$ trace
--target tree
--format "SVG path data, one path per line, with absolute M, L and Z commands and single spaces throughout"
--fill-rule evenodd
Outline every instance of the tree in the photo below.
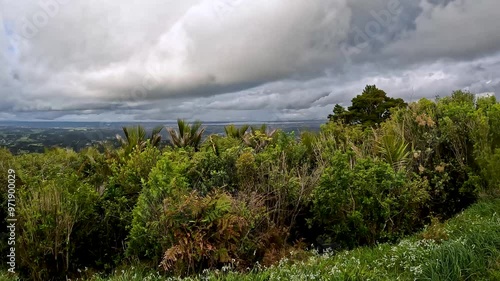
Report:
M 383 90 L 379 89 L 374 85 L 367 85 L 361 95 L 359 95 L 352 99 L 352 104 L 347 111 L 337 104 L 334 108 L 333 112 L 334 114 L 329 116 L 329 119 L 333 121 L 339 121 L 350 124 L 361 124 L 365 127 L 369 127 L 382 122 L 390 117 L 390 109 L 394 108 L 403 107 L 407 105 L 401 98 L 396 99 L 388 97 L 386 93 Z
M 238 139 L 243 139 L 244 136 L 249 127 L 249 125 L 243 125 L 242 127 L 238 128 L 234 125 L 232 124 L 224 127 L 225 133 L 227 137 L 230 137 Z
M 338 121 L 343 122 L 346 120 L 344 120 L 346 116 L 344 115 L 348 112 L 345 109 L 345 108 L 338 104 L 337 103 L 334 107 L 333 112 L 333 116 L 332 114 L 328 115 L 328 119 L 331 121 Z
M 197 121 L 191 125 L 184 121 L 185 120 L 178 119 L 177 123 L 178 125 L 178 130 L 171 128 L 166 128 L 169 134 L 171 139 L 172 145 L 176 147 L 192 147 L 198 150 L 198 148 L 201 143 L 202 136 L 206 128 L 201 128 L 201 122 Z
M 143 151 L 149 141 L 150 145 L 157 147 L 159 146 L 161 139 L 161 133 L 162 127 L 157 127 L 153 129 L 152 133 L 148 139 L 145 129 L 142 126 L 138 125 L 134 127 L 122 127 L 125 136 L 125 140 L 119 135 L 115 136 L 121 144 L 124 150 L 126 155 L 130 154 L 135 147 L 139 151 Z

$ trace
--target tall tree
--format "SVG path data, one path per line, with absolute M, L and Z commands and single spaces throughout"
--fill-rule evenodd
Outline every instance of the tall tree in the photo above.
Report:
M 334 106 L 333 115 L 329 115 L 329 119 L 333 121 L 339 121 L 351 124 L 361 124 L 366 127 L 369 127 L 382 122 L 390 117 L 390 109 L 399 107 L 403 107 L 407 105 L 401 98 L 396 99 L 388 97 L 384 90 L 379 89 L 374 85 L 367 85 L 361 95 L 359 95 L 352 99 L 352 104 L 347 111 L 339 105 Z

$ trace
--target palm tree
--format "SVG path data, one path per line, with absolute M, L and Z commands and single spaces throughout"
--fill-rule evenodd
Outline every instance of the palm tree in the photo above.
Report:
M 201 128 L 201 121 L 196 121 L 191 125 L 184 121 L 185 120 L 177 119 L 178 131 L 173 128 L 167 128 L 173 146 L 180 147 L 193 147 L 197 151 L 201 142 L 202 136 L 206 128 Z
M 251 133 L 254 135 L 258 132 L 265 134 L 268 138 L 272 138 L 273 136 L 277 131 L 277 129 L 268 129 L 266 124 L 262 124 L 260 128 L 252 126 L 251 129 Z
M 145 129 L 140 125 L 129 127 L 122 127 L 125 136 L 125 140 L 120 135 L 116 135 L 116 137 L 125 151 L 126 155 L 130 154 L 134 148 L 139 151 L 143 151 L 148 143 L 153 146 L 158 147 L 161 141 L 161 134 L 162 128 L 160 125 L 152 130 L 152 134 L 147 138 Z
M 227 137 L 230 137 L 238 139 L 243 139 L 243 138 L 249 127 L 249 125 L 244 125 L 239 128 L 238 129 L 235 125 L 231 124 L 232 125 L 225 126 L 224 129 Z
M 274 135 L 277 131 L 276 129 L 270 130 L 267 127 L 267 125 L 263 124 L 260 128 L 251 126 L 251 130 L 250 133 L 245 133 L 243 137 L 243 140 L 245 144 L 253 148 L 257 151 L 259 151 L 265 147 L 272 139 Z

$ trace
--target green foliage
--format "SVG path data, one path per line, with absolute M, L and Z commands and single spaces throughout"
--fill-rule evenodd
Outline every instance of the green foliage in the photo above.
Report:
M 209 151 L 213 152 L 216 156 L 220 156 L 222 152 L 223 153 L 228 150 L 233 150 L 243 147 L 242 140 L 243 139 L 239 139 L 231 137 L 224 137 L 217 135 L 210 135 L 202 145 L 201 143 L 200 151 Z
M 498 214 L 500 213 L 500 201 L 488 199 L 476 204 L 458 216 L 445 223 L 441 226 L 448 239 L 442 242 L 431 239 L 422 239 L 418 236 L 409 237 L 396 244 L 380 244 L 375 247 L 366 247 L 335 253 L 330 251 L 322 254 L 313 251 L 306 259 L 298 260 L 295 253 L 291 257 L 280 261 L 276 266 L 264 267 L 258 264 L 251 271 L 239 272 L 231 264 L 220 270 L 212 270 L 199 275 L 184 278 L 178 277 L 173 277 L 168 280 L 186 281 L 205 280 L 245 280 L 363 280 L 378 280 L 382 281 L 401 280 L 498 280 L 500 253 L 500 227 Z M 155 272 L 131 268 L 120 272 L 108 278 L 96 277 L 90 279 L 95 281 L 150 280 L 164 280 L 164 278 Z
M 312 208 L 313 216 L 310 223 L 325 229 L 324 233 L 332 242 L 343 243 L 348 246 L 353 246 L 361 244 L 373 244 L 384 237 L 397 237 L 409 231 L 419 218 L 418 207 L 428 199 L 426 182 L 411 181 L 404 174 L 395 172 L 391 166 L 383 162 L 366 159 L 353 160 L 352 155 L 340 153 L 336 153 L 331 159 L 330 166 L 325 169 L 318 187 L 312 192 Z
M 494 189 L 499 190 L 500 184 L 500 175 L 499 171 L 500 163 L 500 148 L 496 148 L 493 153 L 487 155 L 483 155 L 480 161 L 481 169 L 482 176 L 487 180 L 490 189 Z
M 269 224 L 284 231 L 282 234 L 283 238 L 282 242 L 284 246 L 292 228 L 296 226 L 296 218 L 307 209 L 308 199 L 311 192 L 318 182 L 323 168 L 320 164 L 312 163 L 312 160 L 307 153 L 307 147 L 300 142 L 296 141 L 294 134 L 286 134 L 282 132 L 277 132 L 273 143 L 265 148 L 262 152 L 255 155 L 254 168 L 257 172 L 248 171 L 246 178 L 251 178 L 250 174 L 254 174 L 253 178 L 254 182 L 253 190 L 266 195 L 266 206 L 268 210 L 269 218 Z
M 40 185 L 45 181 L 52 180 L 63 174 L 72 173 L 78 170 L 81 165 L 78 154 L 71 150 L 57 148 L 55 149 L 48 150 L 43 154 L 24 154 L 17 157 L 16 161 L 21 169 L 17 173 L 21 181 L 25 183 L 29 183 L 34 186 Z
M 161 156 L 161 153 L 158 148 L 149 145 L 140 150 L 135 151 L 126 157 L 122 157 L 117 161 L 113 161 L 109 164 L 111 171 L 111 175 L 109 178 L 109 183 L 106 192 L 113 193 L 113 196 L 121 196 L 123 195 L 130 199 L 137 198 L 143 187 L 144 182 L 147 182 L 148 176 L 152 168 L 155 167 L 156 163 Z
M 239 261 L 245 255 L 249 255 L 249 251 L 256 249 L 249 235 L 253 224 L 258 216 L 243 201 L 239 201 L 224 192 L 215 192 L 203 197 L 198 195 L 196 191 L 173 197 L 169 197 L 164 200 L 165 209 L 163 225 L 164 233 L 170 245 L 165 251 L 161 265 L 165 271 L 174 271 L 178 275 L 200 272 L 204 268 L 210 268 L 232 262 Z
M 256 151 L 258 152 L 265 148 L 273 139 L 273 137 L 277 131 L 276 129 L 271 130 L 267 128 L 268 127 L 264 124 L 259 128 L 255 127 L 251 127 L 251 132 L 247 133 L 243 136 L 243 140 L 246 145 L 252 148 Z
M 186 152 L 181 150 L 176 152 L 165 152 L 151 171 L 148 182 L 141 192 L 139 196 L 137 204 L 133 211 L 133 216 L 132 227 L 130 231 L 130 237 L 127 250 L 127 254 L 150 259 L 155 263 L 159 263 L 162 254 L 169 246 L 168 242 L 162 232 L 164 216 L 164 210 L 163 201 L 169 197 L 174 197 L 184 193 L 189 188 L 188 181 L 185 175 L 189 167 L 189 158 Z
M 500 103 L 491 104 L 494 100 L 489 100 L 481 99 L 477 101 L 478 105 L 477 119 L 478 117 L 477 125 L 474 131 L 474 154 L 482 176 L 488 184 L 489 190 L 497 190 L 500 185 L 500 175 L 498 172 L 498 168 L 500 165 Z
M 130 229 L 132 224 L 132 210 L 136 206 L 138 197 L 148 179 L 151 169 L 156 166 L 156 163 L 161 156 L 160 151 L 154 146 L 148 145 L 141 150 L 134 150 L 128 155 L 115 160 L 108 160 L 110 174 L 105 182 L 103 182 L 97 189 L 101 197 L 96 206 L 93 228 L 81 238 L 88 241 L 85 246 L 90 250 L 85 254 L 81 254 L 82 258 L 94 263 L 97 267 L 107 269 L 113 268 L 123 260 L 124 256 L 126 241 Z
M 332 265 L 314 255 L 314 269 L 321 273 L 326 266 L 333 279 L 376 279 L 384 272 L 386 281 L 402 277 L 432 280 L 447 275 L 460 279 L 479 271 L 479 263 L 485 263 L 480 254 L 478 264 L 471 259 L 477 254 L 463 244 L 457 244 L 449 226 L 435 222 L 453 216 L 476 201 L 480 193 L 498 194 L 500 182 L 500 106 L 493 97 L 475 100 L 471 93 L 456 91 L 451 96 L 433 101 L 424 99 L 406 106 L 401 101 L 387 98 L 384 92 L 370 85 L 363 94 L 355 98 L 349 110 L 336 105 L 332 122 L 322 125 L 319 133 L 303 132 L 299 137 L 265 127 L 226 127 L 226 136 L 212 135 L 202 142 L 203 129 L 199 122 L 192 125 L 178 119 L 178 130 L 168 129 L 174 148 L 167 147 L 162 154 L 158 148 L 160 128 L 148 139 L 142 127 L 127 128 L 122 150 L 87 148 L 79 153 L 63 149 L 51 149 L 42 154 L 13 155 L 0 148 L 0 167 L 16 169 L 19 200 L 19 248 L 21 276 L 33 279 L 62 278 L 67 271 L 68 278 L 82 278 L 77 269 L 88 267 L 92 270 L 116 271 L 123 264 L 136 261 L 147 267 L 161 267 L 169 274 L 184 275 L 217 268 L 245 269 L 257 261 L 270 266 L 289 254 L 293 244 L 301 245 L 319 242 L 321 247 L 348 247 L 396 240 L 433 221 L 424 234 L 425 240 L 436 240 L 432 245 L 404 242 L 393 252 L 383 254 L 392 263 L 384 264 L 374 249 L 365 256 L 366 266 L 356 267 L 357 260 L 333 259 L 342 264 L 334 271 Z M 259 278 L 286 278 L 307 276 L 284 265 L 285 271 L 265 271 Z M 408 251 L 422 248 L 408 266 L 403 263 Z M 471 264 L 472 271 L 462 270 L 462 264 Z M 422 261 L 428 261 L 429 267 L 418 267 Z M 447 251 L 457 253 L 453 258 L 446 256 Z M 371 264 L 391 270 L 375 269 Z M 443 262 L 432 262 L 436 257 Z
M 412 147 L 412 157 L 407 166 L 410 171 L 418 174 L 422 177 L 429 180 L 431 198 L 428 203 L 427 212 L 444 217 L 449 217 L 475 201 L 481 187 L 487 179 L 478 177 L 484 171 L 487 161 L 481 163 L 479 155 L 492 155 L 484 148 L 489 146 L 489 129 L 483 112 L 476 107 L 473 94 L 457 91 L 452 96 L 440 99 L 435 103 L 425 99 L 409 105 L 408 109 L 401 109 L 394 112 L 392 120 L 386 122 L 393 127 L 399 128 L 397 135 Z
M 237 176 L 239 181 L 239 185 L 242 190 L 255 190 L 257 178 L 257 165 L 255 160 L 255 156 L 253 151 L 247 148 L 239 157 L 236 162 Z
M 206 149 L 202 148 L 200 152 L 195 154 L 192 159 L 192 164 L 188 172 L 188 176 L 193 189 L 197 190 L 203 194 L 206 194 L 216 188 L 222 189 L 231 192 L 233 192 L 238 189 L 237 180 L 237 170 L 236 163 L 241 150 L 239 145 L 219 150 L 211 149 L 208 140 Z M 219 146 L 223 146 L 226 144 L 221 144 L 221 141 L 217 140 L 214 145 Z
M 396 171 L 400 171 L 404 169 L 409 160 L 410 151 L 409 150 L 409 145 L 403 137 L 400 128 L 396 127 L 399 125 L 397 125 L 392 122 L 388 122 L 383 124 L 380 135 L 375 131 L 376 147 L 377 151 L 385 161 L 393 167 Z
M 473 144 L 471 134 L 475 128 L 477 119 L 474 115 L 475 110 L 474 99 L 474 95 L 470 93 L 459 91 L 455 91 L 451 97 L 446 97 L 438 101 L 438 109 L 441 115 L 438 121 L 440 125 L 440 129 L 442 141 L 450 148 L 457 163 L 463 167 L 473 161 Z
M 178 130 L 171 128 L 166 128 L 170 136 L 172 144 L 176 147 L 180 147 L 182 148 L 189 147 L 193 147 L 196 151 L 201 143 L 202 136 L 206 128 L 201 128 L 201 122 L 197 121 L 191 125 L 183 120 L 179 119 L 177 121 L 178 126 Z
M 248 125 L 244 125 L 239 128 L 238 128 L 234 125 L 231 124 L 224 127 L 225 133 L 227 137 L 229 137 L 239 139 L 243 139 L 243 138 L 250 126 Z
M 400 98 L 396 99 L 388 97 L 384 91 L 379 89 L 374 85 L 367 85 L 361 95 L 359 95 L 352 99 L 352 104 L 346 112 L 344 108 L 337 104 L 334 108 L 333 115 L 329 115 L 329 119 L 332 121 L 339 121 L 351 124 L 361 124 L 366 127 L 370 127 L 381 123 L 391 116 L 390 109 L 395 108 L 405 107 L 406 103 Z
M 107 158 L 105 154 L 99 152 L 99 150 L 94 147 L 88 147 L 79 152 L 78 155 L 79 159 L 78 162 L 81 163 L 77 171 L 79 176 L 81 180 L 86 182 L 90 184 L 95 187 L 98 191 L 102 192 L 106 182 L 112 173 L 111 167 L 111 163 L 113 163 L 112 158 Z
M 321 130 L 316 143 L 316 147 L 317 155 L 322 162 L 327 162 L 330 156 L 334 154 L 334 152 L 339 151 L 345 152 L 354 151 L 358 157 L 366 157 L 373 156 L 373 148 L 376 144 L 374 134 L 370 128 L 365 129 L 360 125 L 348 125 L 340 123 L 330 122 L 321 126 Z
M 149 138 L 146 135 L 145 129 L 142 126 L 138 125 L 134 127 L 122 127 L 125 137 L 125 139 L 118 135 L 116 137 L 121 144 L 125 155 L 129 155 L 134 149 L 140 151 L 144 150 L 148 144 L 155 147 L 159 147 L 161 140 L 161 133 L 162 127 L 158 127 L 154 128 Z
M 18 245 L 20 267 L 26 269 L 32 279 L 45 280 L 49 277 L 61 276 L 65 271 L 74 270 L 73 265 L 78 261 L 79 241 L 74 242 L 72 238 L 88 231 L 98 194 L 89 184 L 80 181 L 75 168 L 78 164 L 70 161 L 78 159 L 75 152 L 57 149 L 44 154 L 37 154 L 22 156 L 19 162 L 22 168 L 19 173 L 22 178 L 23 185 L 18 187 L 17 209 L 19 222 Z M 32 169 L 41 169 L 46 172 L 40 174 Z M 60 165 L 46 164 L 55 161 Z
M 338 104 L 336 104 L 333 109 L 333 116 L 332 114 L 328 115 L 328 119 L 331 121 L 343 123 L 346 123 L 347 120 L 346 120 L 348 112 L 344 107 Z

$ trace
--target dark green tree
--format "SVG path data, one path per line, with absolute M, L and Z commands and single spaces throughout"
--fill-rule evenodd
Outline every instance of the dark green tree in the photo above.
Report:
M 346 114 L 347 113 L 346 109 L 342 106 L 338 104 L 334 105 L 333 114 L 328 115 L 328 119 L 331 121 L 338 121 L 345 122 Z
M 390 117 L 390 110 L 393 108 L 404 107 L 408 105 L 400 98 L 396 99 L 388 97 L 384 90 L 379 89 L 374 85 L 367 85 L 361 95 L 359 95 L 352 99 L 352 104 L 347 111 L 339 105 L 335 105 L 333 113 L 335 114 L 329 116 L 329 119 L 333 121 L 339 121 L 350 124 L 361 124 L 366 127 L 369 127 L 382 122 Z

